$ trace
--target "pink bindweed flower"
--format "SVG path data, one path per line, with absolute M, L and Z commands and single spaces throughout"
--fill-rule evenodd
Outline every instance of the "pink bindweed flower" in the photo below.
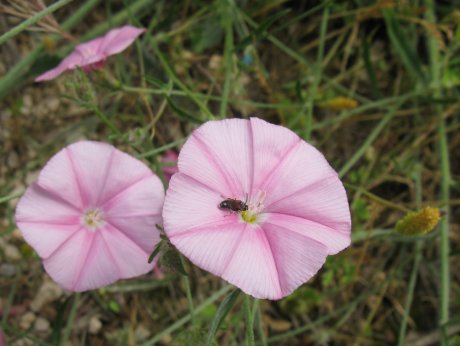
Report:
M 174 151 L 169 149 L 161 159 L 162 164 L 163 163 L 172 163 L 176 162 L 178 158 L 178 154 Z M 173 165 L 175 166 L 165 166 L 162 168 L 163 174 L 164 174 L 167 181 L 168 182 L 169 182 L 173 174 L 175 174 L 178 170 L 177 165 Z
M 328 255 L 335 254 L 349 246 L 351 227 L 350 212 L 345 190 L 337 175 L 320 152 L 288 129 L 254 118 L 248 120 L 236 119 L 208 122 L 193 132 L 181 150 L 178 162 L 179 172 L 172 177 L 166 196 L 163 211 L 164 229 L 172 244 L 196 265 L 226 280 L 256 298 L 281 299 L 310 279 L 320 269 Z
M 72 53 L 65 58 L 58 66 L 42 74 L 35 79 L 36 82 L 51 80 L 68 70 L 72 70 L 80 67 L 85 70 L 89 70 L 102 67 L 107 57 L 120 53 L 133 43 L 136 38 L 146 31 L 144 29 L 138 28 L 127 25 L 122 27 L 113 29 L 108 32 L 103 36 L 99 37 L 87 42 L 77 45 Z
M 164 190 L 160 179 L 142 162 L 108 144 L 89 141 L 81 141 L 66 147 L 53 156 L 40 173 L 37 181 L 28 188 L 18 204 L 16 211 L 16 222 L 25 239 L 43 259 L 44 266 L 49 275 L 64 288 L 71 291 L 83 291 L 98 288 L 112 283 L 122 278 L 130 278 L 144 274 L 153 269 L 153 264 L 148 264 L 148 257 L 159 240 L 159 234 L 154 225 L 161 222 L 161 211 L 164 199 Z

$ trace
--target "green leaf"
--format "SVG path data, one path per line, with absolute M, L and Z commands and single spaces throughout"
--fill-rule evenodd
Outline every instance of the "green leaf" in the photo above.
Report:
M 240 292 L 240 289 L 236 289 L 227 296 L 223 301 L 219 307 L 212 321 L 206 340 L 206 346 L 212 345 L 215 335 L 221 323 L 234 305 L 237 298 Z
M 163 245 L 163 243 L 161 240 L 155 247 L 148 259 L 148 263 L 152 263 L 153 259 L 159 254 Z

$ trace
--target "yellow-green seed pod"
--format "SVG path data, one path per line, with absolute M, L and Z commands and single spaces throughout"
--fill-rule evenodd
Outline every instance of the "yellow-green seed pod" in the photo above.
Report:
M 395 228 L 396 232 L 397 232 L 403 235 L 422 235 L 432 231 L 436 227 L 440 220 L 441 215 L 439 208 L 430 207 L 426 207 L 416 212 L 410 212 L 402 219 L 398 221 Z
M 347 110 L 355 108 L 358 106 L 358 102 L 355 100 L 351 98 L 340 96 L 325 101 L 320 103 L 318 106 L 322 108 L 331 110 L 336 111 Z

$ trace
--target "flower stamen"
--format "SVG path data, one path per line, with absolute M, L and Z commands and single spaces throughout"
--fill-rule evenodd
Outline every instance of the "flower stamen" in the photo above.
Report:
M 82 218 L 82 224 L 88 229 L 92 231 L 96 231 L 98 228 L 102 227 L 105 223 L 104 215 L 102 211 L 100 209 L 96 208 L 92 208 L 87 210 L 84 214 Z

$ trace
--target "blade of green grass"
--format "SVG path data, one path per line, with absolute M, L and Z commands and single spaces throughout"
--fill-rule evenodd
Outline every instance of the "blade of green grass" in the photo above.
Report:
M 0 100 L 16 87 L 21 84 L 21 80 L 29 70 L 29 69 L 32 64 L 39 56 L 44 51 L 44 44 L 40 44 L 26 56 L 19 61 L 13 68 L 9 69 L 8 73 L 4 77 L 0 79 Z M 61 25 L 64 30 L 69 30 L 81 21 L 83 17 L 87 15 L 101 0 L 89 0 L 77 10 Z
M 399 108 L 402 102 L 400 101 L 389 110 L 388 112 L 380 121 L 374 128 L 364 142 L 359 148 L 340 170 L 339 172 L 339 176 L 342 177 L 347 174 L 352 167 L 357 163 L 359 159 L 363 156 L 366 151 L 375 140 L 381 132 L 385 129 L 387 125 L 393 117 L 396 112 Z
M 221 104 L 220 102 L 219 116 L 222 120 L 225 118 L 231 86 L 232 76 L 234 68 L 233 57 L 234 50 L 233 29 L 233 11 L 232 4 L 224 0 L 219 3 L 221 6 L 221 12 L 222 18 L 221 18 L 225 32 L 224 53 L 224 62 L 225 70 L 224 83 Z
M 206 346 L 211 346 L 213 342 L 216 333 L 221 323 L 225 318 L 231 309 L 234 305 L 238 296 L 241 291 L 238 289 L 236 289 L 228 295 L 222 302 L 217 311 L 210 325 L 206 340 Z
M 408 71 L 413 77 L 417 81 L 423 85 L 427 83 L 427 78 L 422 68 L 420 60 L 418 56 L 409 45 L 408 42 L 414 41 L 406 37 L 395 17 L 394 10 L 387 9 L 383 11 L 388 35 L 393 46 Z
M 37 13 L 8 31 L 1 36 L 0 37 L 0 45 L 4 43 L 8 40 L 26 29 L 30 26 L 36 23 L 44 17 L 51 14 L 57 10 L 73 1 L 74 0 L 59 0 L 48 7 Z
M 435 108 L 438 118 L 438 149 L 440 153 L 441 178 L 440 199 L 444 206 L 444 215 L 440 222 L 440 257 L 441 267 L 440 273 L 441 277 L 440 298 L 441 300 L 439 325 L 441 333 L 441 340 L 443 345 L 449 345 L 447 328 L 450 318 L 449 314 L 450 294 L 449 236 L 450 209 L 449 206 L 451 179 L 449 157 L 449 150 L 446 132 L 446 128 L 441 105 L 436 104 Z M 440 89 L 439 48 L 433 35 L 429 35 L 428 42 L 432 83 L 434 90 L 434 94 L 435 98 L 440 98 L 442 94 Z M 427 20 L 432 23 L 436 23 L 434 4 L 432 0 L 426 0 L 425 3 L 427 8 L 426 15 Z
M 178 329 L 191 320 L 191 316 L 190 313 L 185 316 L 171 324 L 170 326 L 154 336 L 149 340 L 141 346 L 150 346 L 155 344 L 160 341 L 163 337 L 172 333 Z M 212 295 L 201 304 L 195 308 L 195 313 L 198 314 L 208 306 L 212 304 L 221 297 L 227 293 L 232 289 L 233 285 L 227 285 Z

